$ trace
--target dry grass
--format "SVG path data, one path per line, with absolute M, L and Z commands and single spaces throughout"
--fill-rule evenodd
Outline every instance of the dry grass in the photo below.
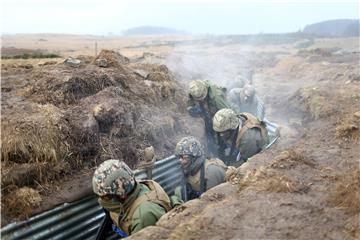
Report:
M 359 123 L 358 125 L 355 121 L 349 120 L 344 120 L 340 122 L 339 122 L 335 130 L 335 135 L 337 138 L 341 138 L 346 140 L 353 141 L 359 143 L 360 143 L 360 138 Z
M 6 215 L 12 216 L 15 217 L 24 218 L 24 217 L 28 218 L 34 208 L 39 206 L 42 200 L 42 199 L 38 191 L 32 188 L 26 187 L 25 187 L 17 189 L 15 187 L 12 192 L 13 193 L 7 194 L 8 195 L 2 197 L 2 204 L 6 205 L 6 208 L 2 208 L 2 211 L 4 211 Z
M 238 180 L 237 184 L 238 186 L 238 190 L 241 191 L 246 188 L 254 189 L 258 191 L 273 192 L 277 193 L 284 192 L 286 193 L 301 192 L 305 191 L 308 188 L 301 183 L 300 183 L 286 176 L 272 170 L 264 168 L 256 169 L 255 170 L 246 172 L 244 177 Z
M 4 121 L 2 121 L 2 149 L 1 153 L 2 159 L 6 166 L 10 166 L 15 163 L 21 164 L 28 163 L 36 168 L 37 175 L 36 179 L 41 181 L 51 177 L 59 171 L 59 166 L 64 167 L 64 160 L 69 153 L 69 149 L 64 134 L 67 130 L 66 124 L 62 118 L 62 113 L 58 108 L 52 105 L 32 105 L 32 112 L 26 114 L 10 116 Z M 23 106 L 24 108 L 30 106 Z
M 45 71 L 34 74 L 33 77 L 36 81 L 30 90 L 25 95 L 32 98 L 35 101 L 41 103 L 51 103 L 56 105 L 65 104 L 74 104 L 79 100 L 94 94 L 108 87 L 117 85 L 117 79 L 108 74 L 89 69 L 85 69 L 70 75 L 65 71 L 59 74 L 59 71 L 51 71 L 47 72 Z
M 108 50 L 104 49 L 105 50 L 101 50 L 101 51 L 96 58 L 95 57 L 94 63 L 99 59 L 106 59 L 109 67 L 113 67 L 114 66 L 118 67 L 122 65 L 122 64 L 126 64 L 129 63 L 129 59 L 119 53 L 112 50 Z
M 333 184 L 330 190 L 330 194 L 328 198 L 329 203 L 340 209 L 343 209 L 346 213 L 351 214 L 360 214 L 360 170 L 357 169 L 350 172 L 348 172 L 343 175 L 338 177 L 335 183 L 335 187 Z
M 282 152 L 277 156 L 274 159 L 274 160 L 271 165 L 272 168 L 289 169 L 301 164 L 306 165 L 312 168 L 316 166 L 315 162 L 313 160 L 305 158 L 302 153 L 300 153 L 291 149 Z

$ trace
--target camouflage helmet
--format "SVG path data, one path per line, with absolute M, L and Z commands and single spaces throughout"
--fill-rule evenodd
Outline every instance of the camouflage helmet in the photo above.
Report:
M 208 87 L 205 81 L 201 80 L 195 80 L 190 82 L 189 93 L 194 99 L 199 101 L 205 99 L 207 95 L 208 91 Z
M 229 130 L 233 130 L 237 128 L 240 124 L 240 120 L 241 121 L 233 110 L 228 108 L 224 108 L 216 112 L 216 113 L 213 118 L 213 127 L 214 131 L 219 132 L 223 132 Z
M 113 195 L 123 196 L 131 192 L 135 185 L 135 178 L 133 173 L 131 169 L 122 161 L 114 159 L 111 159 L 101 163 L 95 171 L 93 176 L 92 183 L 94 193 L 98 195 L 98 196 Z
M 189 136 L 182 138 L 177 144 L 175 150 L 175 154 L 178 158 L 181 155 L 188 155 L 192 156 L 196 158 L 200 157 L 204 155 L 204 150 L 202 145 L 195 137 L 191 136 Z
M 227 100 L 232 103 L 237 103 L 235 102 L 239 101 L 240 97 L 240 94 L 242 90 L 241 88 L 234 88 L 230 90 L 227 96 Z

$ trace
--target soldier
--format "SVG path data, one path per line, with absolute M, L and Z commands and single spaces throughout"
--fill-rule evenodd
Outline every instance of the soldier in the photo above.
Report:
M 207 140 L 208 150 L 217 155 L 218 141 L 216 134 L 212 128 L 212 121 L 213 117 L 217 111 L 223 108 L 231 108 L 230 104 L 226 101 L 225 96 L 226 89 L 218 86 L 207 81 L 199 80 L 194 81 L 190 82 L 189 96 L 188 105 L 187 109 L 191 116 L 196 117 L 203 117 L 205 124 L 205 129 L 207 136 Z
M 249 113 L 236 114 L 232 109 L 220 109 L 215 115 L 213 119 L 213 128 L 219 135 L 224 145 L 221 147 L 223 159 L 225 159 L 227 165 L 232 165 L 239 166 L 249 158 L 263 150 L 268 143 L 268 134 L 264 123 Z
M 224 182 L 225 180 L 225 174 L 227 167 L 221 160 L 216 158 L 206 159 L 204 155 L 203 147 L 199 141 L 194 137 L 190 136 L 181 139 L 177 144 L 175 150 L 175 154 L 180 160 L 181 166 L 183 170 L 186 180 L 186 186 L 187 200 L 199 197 L 202 193 L 211 188 Z
M 263 103 L 258 97 L 255 92 L 255 90 L 253 86 L 249 84 L 247 84 L 242 88 L 234 88 L 230 90 L 227 96 L 227 98 L 228 102 L 232 105 L 233 109 L 239 109 L 239 112 L 245 112 L 250 113 L 255 116 L 261 120 L 265 119 L 264 118 L 265 111 Z
M 113 230 L 123 238 L 138 231 L 147 226 L 154 225 L 161 216 L 171 209 L 170 200 L 166 193 L 156 181 L 147 180 L 139 181 L 135 179 L 133 172 L 125 163 L 119 160 L 112 159 L 104 162 L 95 170 L 92 182 L 94 193 L 99 196 L 98 201 L 103 208 L 108 211 L 113 222 Z

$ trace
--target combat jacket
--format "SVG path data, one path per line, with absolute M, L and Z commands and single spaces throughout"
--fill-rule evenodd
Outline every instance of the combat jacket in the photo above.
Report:
M 110 212 L 110 216 L 114 223 L 118 227 L 127 234 L 130 235 L 148 226 L 155 225 L 159 218 L 171 209 L 170 204 L 170 200 L 162 188 L 156 182 L 148 180 L 149 181 L 140 181 L 137 186 L 137 192 L 136 196 L 131 196 L 125 201 L 124 206 L 124 215 L 120 216 L 119 214 L 114 212 Z M 155 188 L 161 188 L 159 192 L 153 189 Z M 156 185 L 154 188 L 154 183 Z

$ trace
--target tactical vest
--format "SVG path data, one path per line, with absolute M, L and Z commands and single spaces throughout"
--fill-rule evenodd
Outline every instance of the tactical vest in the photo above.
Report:
M 190 175 L 187 177 L 187 181 L 191 186 L 192 189 L 199 192 L 201 183 L 200 171 L 199 171 L 194 175 Z M 205 177 L 204 181 L 206 181 L 206 176 L 207 168 L 211 165 L 213 165 L 221 167 L 226 171 L 227 170 L 227 166 L 219 159 L 215 158 L 213 158 L 205 160 Z
M 159 205 L 164 208 L 167 212 L 171 209 L 170 200 L 168 196 L 161 186 L 157 182 L 150 180 L 142 180 L 137 182 L 140 184 L 145 184 L 151 191 L 145 193 L 136 199 L 126 211 L 123 220 L 119 218 L 119 214 L 110 211 L 111 218 L 116 225 L 120 227 L 122 231 L 129 235 L 130 233 L 131 221 L 135 211 L 141 204 L 147 202 L 151 202 Z
M 267 139 L 268 138 L 268 134 L 267 130 L 264 126 L 262 122 L 257 118 L 251 114 L 247 113 L 243 112 L 245 113 L 238 114 L 245 119 L 245 123 L 243 125 L 239 130 L 238 135 L 236 141 L 236 145 L 235 145 L 238 149 L 240 146 L 241 140 L 243 136 L 248 129 L 256 128 L 260 130 L 261 135 L 263 139 Z

